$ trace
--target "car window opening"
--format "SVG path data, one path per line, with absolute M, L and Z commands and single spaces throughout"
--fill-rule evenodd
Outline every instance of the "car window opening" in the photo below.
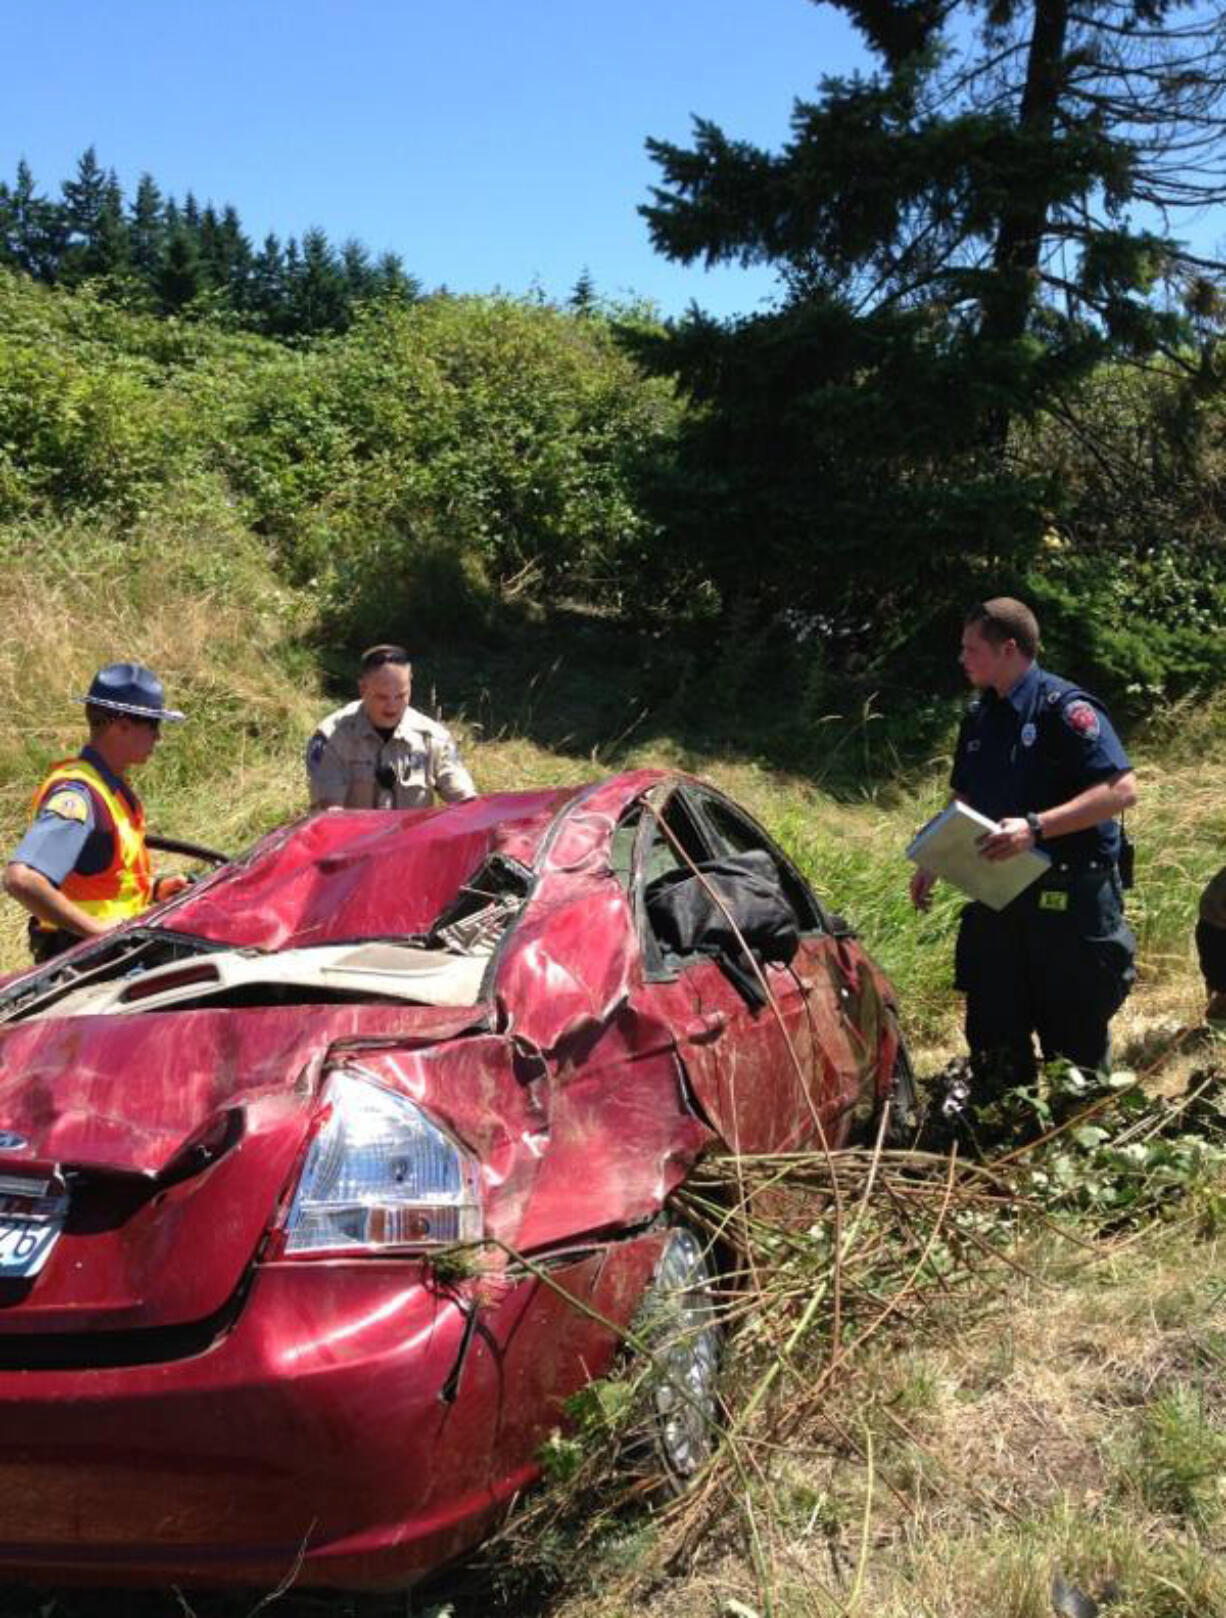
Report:
M 647 918 L 666 962 L 704 954 L 714 959 L 751 1007 L 758 1008 L 767 1001 L 754 967 L 770 962 L 786 966 L 792 960 L 800 940 L 796 913 L 782 886 L 776 864 L 763 848 L 698 862 L 696 869 L 668 872 L 655 879 L 646 890 Z
M 527 868 L 503 855 L 494 854 L 488 858 L 469 881 L 460 887 L 457 897 L 437 917 L 427 936 L 429 944 L 460 954 L 489 955 L 521 911 L 532 886 L 532 874 Z
M 805 883 L 791 863 L 756 824 L 729 803 L 708 793 L 699 795 L 698 807 L 714 838 L 717 854 L 742 855 L 762 850 L 769 855 L 774 865 L 779 883 L 795 915 L 802 932 L 826 931 L 826 920 Z

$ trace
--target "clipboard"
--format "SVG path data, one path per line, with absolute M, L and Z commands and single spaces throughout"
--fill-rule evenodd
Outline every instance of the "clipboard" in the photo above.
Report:
M 983 834 L 999 830 L 999 824 L 959 801 L 953 801 L 916 833 L 905 854 L 919 866 L 952 883 L 964 893 L 995 910 L 1001 910 L 1051 868 L 1049 855 L 1029 849 L 1006 860 L 990 861 L 981 854 L 976 843 Z

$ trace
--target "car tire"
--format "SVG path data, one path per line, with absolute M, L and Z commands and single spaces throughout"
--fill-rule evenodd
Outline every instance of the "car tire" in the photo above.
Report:
M 651 1475 L 654 1485 L 669 1497 L 681 1495 L 714 1454 L 719 1442 L 721 1410 L 718 1388 L 726 1338 L 717 1291 L 717 1267 L 710 1248 L 690 1227 L 679 1224 L 669 1227 L 667 1239 L 635 1318 L 634 1335 L 652 1356 L 639 1382 L 627 1459 L 635 1472 Z

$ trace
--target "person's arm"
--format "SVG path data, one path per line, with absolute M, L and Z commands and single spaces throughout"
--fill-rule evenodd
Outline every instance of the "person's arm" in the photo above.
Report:
M 35 917 L 50 926 L 84 937 L 98 936 L 108 930 L 108 924 L 87 913 L 66 897 L 45 875 L 20 861 L 14 860 L 7 864 L 4 875 L 4 890 Z
M 330 738 L 321 731 L 317 731 L 308 745 L 306 759 L 310 805 L 312 809 L 339 809 L 345 806 L 347 791 L 347 782 L 344 764 Z
M 1044 841 L 1089 829 L 1124 812 L 1135 805 L 1137 798 L 1135 772 L 1129 769 L 1094 784 L 1065 802 L 1042 811 L 1037 815 Z M 1025 817 L 1010 817 L 1001 822 L 997 831 L 985 835 L 979 844 L 982 855 L 991 860 L 1008 859 L 1034 847 L 1037 841 Z
M 911 875 L 909 888 L 911 901 L 915 909 L 922 912 L 930 909 L 932 892 L 938 880 L 937 874 L 918 866 Z
M 442 735 L 434 739 L 431 751 L 434 774 L 433 787 L 446 802 L 460 802 L 476 797 L 478 793 L 471 776 L 461 761 L 456 743 L 449 733 L 444 731 Z

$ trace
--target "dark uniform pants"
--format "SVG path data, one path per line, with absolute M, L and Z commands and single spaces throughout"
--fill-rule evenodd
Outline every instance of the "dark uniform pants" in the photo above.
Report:
M 1113 866 L 1050 873 L 998 913 L 979 903 L 968 904 L 962 914 L 955 959 L 955 984 L 966 994 L 966 1035 L 982 1097 L 1003 1086 L 1033 1083 L 1036 1068 L 1032 1036 L 1037 1033 L 1044 1061 L 1062 1057 L 1084 1070 L 1106 1070 L 1110 1056 L 1109 1022 L 1135 978 L 1135 938 L 1124 917 L 1122 892 L 1117 871 Z
M 1198 921 L 1195 935 L 1199 961 L 1208 992 L 1212 994 L 1226 991 L 1226 928 L 1215 926 L 1203 919 Z

